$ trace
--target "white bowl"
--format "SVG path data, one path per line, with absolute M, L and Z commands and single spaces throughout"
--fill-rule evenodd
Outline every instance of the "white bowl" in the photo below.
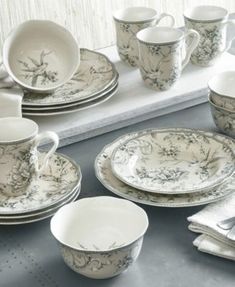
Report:
M 16 27 L 8 36 L 3 45 L 3 63 L 5 68 L 14 81 L 24 88 L 34 92 L 47 93 L 51 92 L 71 79 L 71 78 L 77 70 L 80 62 L 80 54 L 77 42 L 69 31 L 54 22 L 43 20 L 31 20 L 23 23 Z
M 55 214 L 51 220 L 51 232 L 59 243 L 64 261 L 71 269 L 87 277 L 99 279 L 109 278 L 118 275 L 129 267 L 137 258 L 140 252 L 142 246 L 143 238 L 148 226 L 148 218 L 146 212 L 141 208 L 130 201 L 113 197 L 103 196 L 82 199 L 64 206 Z
M 219 74 L 210 79 L 208 83 L 208 86 L 210 90 L 210 97 L 215 105 L 219 107 L 227 109 L 231 111 L 235 112 L 235 71 L 227 71 Z

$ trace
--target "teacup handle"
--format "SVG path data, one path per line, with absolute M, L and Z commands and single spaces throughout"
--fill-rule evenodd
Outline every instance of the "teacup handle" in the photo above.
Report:
M 222 51 L 225 52 L 231 48 L 232 43 L 235 38 L 235 37 L 232 37 L 228 42 L 228 43 L 224 50 Z M 235 22 L 233 20 L 229 20 L 225 22 L 224 25 L 230 25 L 234 26 L 235 29 Z
M 37 164 L 36 167 L 36 173 L 37 175 L 40 174 L 47 165 L 48 163 L 48 161 L 51 155 L 55 152 L 57 148 L 59 143 L 59 139 L 58 135 L 54 132 L 50 131 L 46 131 L 46 132 L 41 133 L 36 136 L 34 147 L 37 148 L 40 143 L 43 139 L 50 139 L 53 141 L 53 145 L 46 155 L 44 156 L 43 161 L 40 168 Z
M 169 17 L 171 21 L 169 27 L 174 27 L 175 23 L 175 18 L 170 14 L 166 13 L 162 13 L 162 15 L 161 13 L 155 23 L 155 25 L 158 25 L 163 18 L 168 17 Z
M 198 45 L 200 40 L 200 36 L 198 32 L 192 29 L 191 29 L 186 32 L 185 33 L 185 38 L 190 37 L 188 36 L 193 36 L 193 38 L 190 44 L 187 48 L 185 57 L 182 62 L 182 71 L 188 63 L 190 59 L 190 57 L 192 53 Z

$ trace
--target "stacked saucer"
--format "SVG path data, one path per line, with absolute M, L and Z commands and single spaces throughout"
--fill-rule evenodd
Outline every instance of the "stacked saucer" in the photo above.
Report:
M 229 195 L 233 192 L 234 186 L 234 168 L 235 156 L 233 152 L 235 145 L 234 141 L 221 135 L 208 132 L 198 131 L 189 129 L 175 128 L 173 129 L 152 129 L 124 135 L 105 147 L 97 157 L 95 163 L 95 168 L 96 176 L 103 185 L 112 192 L 120 196 L 133 201 L 149 205 L 171 207 L 181 207 L 201 205 L 216 201 Z
M 80 168 L 73 160 L 62 154 L 54 153 L 50 158 L 46 168 L 38 178 L 33 180 L 25 193 L 25 194 L 16 197 L 6 196 L 0 193 L 0 225 L 11 225 L 35 222 L 52 216 L 60 207 L 68 203 L 75 201 L 80 192 L 81 186 L 81 180 L 82 176 Z M 42 151 L 39 156 L 39 162 L 44 157 L 44 153 Z
M 116 94 L 118 87 L 118 73 L 112 62 L 105 56 L 97 52 L 86 49 L 80 49 L 80 65 L 77 72 L 74 75 L 72 79 L 52 93 L 48 94 L 41 94 L 29 92 L 25 93 L 22 104 L 22 109 L 23 115 L 38 116 L 47 116 L 65 114 L 83 110 L 100 104 L 106 101 Z

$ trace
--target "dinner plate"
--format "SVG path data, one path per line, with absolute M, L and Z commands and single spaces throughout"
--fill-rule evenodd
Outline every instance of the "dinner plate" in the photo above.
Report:
M 24 106 L 28 105 L 33 106 L 49 106 L 77 102 L 92 97 L 97 94 L 102 92 L 115 82 L 118 78 L 118 74 L 114 65 L 106 56 L 100 53 L 86 49 L 80 49 L 81 54 L 80 63 L 78 70 L 70 81 L 69 81 L 64 85 L 56 90 L 55 92 L 50 94 L 46 94 L 26 93 L 23 98 L 22 105 Z
M 113 150 L 122 144 L 128 139 L 136 137 L 140 132 L 127 134 L 117 139 L 113 142 L 105 146 L 99 154 L 97 155 L 94 166 L 97 179 L 101 182 L 102 185 L 115 194 L 132 201 L 152 206 L 173 208 L 180 207 L 187 207 L 207 204 L 221 199 L 228 196 L 234 192 L 235 186 L 235 176 L 233 175 L 230 180 L 221 185 L 217 188 L 204 192 L 200 192 L 184 194 L 161 194 L 142 191 L 128 185 L 121 181 L 113 175 L 111 168 L 111 157 Z M 209 136 L 212 136 L 225 143 L 235 150 L 235 142 L 231 139 L 221 135 L 208 132 L 203 133 Z M 181 132 L 184 129 L 180 128 Z M 148 131 L 142 131 L 143 133 Z
M 78 187 L 77 190 L 75 190 L 74 194 L 67 199 L 56 206 L 45 211 L 37 214 L 38 213 L 33 214 L 30 216 L 22 216 L 24 215 L 17 217 L 1 217 L 0 220 L 0 225 L 14 225 L 30 223 L 40 221 L 52 216 L 53 215 L 64 205 L 69 203 L 75 201 L 79 195 L 80 191 L 80 187 Z
M 117 93 L 118 87 L 117 85 L 111 92 L 102 97 L 87 103 L 82 104 L 78 104 L 78 105 L 66 108 L 61 109 L 47 110 L 40 111 L 40 109 L 37 111 L 26 110 L 22 109 L 22 114 L 26 116 L 53 116 L 66 114 L 84 110 L 90 108 L 94 107 L 105 102 L 115 95 Z
M 122 181 L 131 186 L 145 191 L 168 194 L 177 194 L 192 193 L 211 189 L 221 184 L 231 176 L 234 171 L 235 165 L 235 157 L 232 149 L 225 143 L 218 140 L 214 134 L 209 135 L 202 131 L 198 131 L 189 129 L 176 129 L 152 129 L 145 132 L 140 131 L 134 138 L 128 139 L 114 150 L 111 159 L 111 165 L 114 175 Z
M 78 164 L 68 157 L 62 154 L 54 153 L 49 160 L 46 168 L 38 178 L 33 180 L 27 189 L 25 194 L 16 197 L 0 194 L 0 215 L 19 215 L 33 213 L 46 210 L 55 206 L 62 202 L 72 195 L 81 183 L 82 176 L 80 168 Z M 44 153 L 42 152 L 39 156 L 39 161 L 43 159 Z
M 104 96 L 115 90 L 118 86 L 118 82 L 114 82 L 112 85 L 102 92 L 94 96 L 84 100 L 78 101 L 73 103 L 57 105 L 58 106 L 44 106 L 40 107 L 28 106 L 22 106 L 22 109 L 25 111 L 51 111 L 56 110 L 63 109 L 71 107 L 76 106 L 93 101 L 103 97 Z

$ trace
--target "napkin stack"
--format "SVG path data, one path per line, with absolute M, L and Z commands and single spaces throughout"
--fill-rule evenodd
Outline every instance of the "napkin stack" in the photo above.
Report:
M 22 103 L 23 93 L 22 89 L 16 86 L 15 85 L 14 81 L 9 77 L 7 73 L 4 69 L 2 65 L 0 67 L 0 117 L 10 117 L 12 116 L 21 117 L 22 115 L 21 107 Z
M 235 216 L 235 193 L 225 199 L 207 206 L 202 210 L 192 216 L 188 217 L 188 221 L 190 222 L 189 229 L 194 232 L 202 234 L 194 240 L 193 245 L 197 247 L 199 251 L 205 252 L 214 255 L 229 259 L 235 261 L 235 241 L 229 239 L 225 236 L 229 233 L 229 230 L 224 230 L 217 226 L 217 223 L 228 218 Z

